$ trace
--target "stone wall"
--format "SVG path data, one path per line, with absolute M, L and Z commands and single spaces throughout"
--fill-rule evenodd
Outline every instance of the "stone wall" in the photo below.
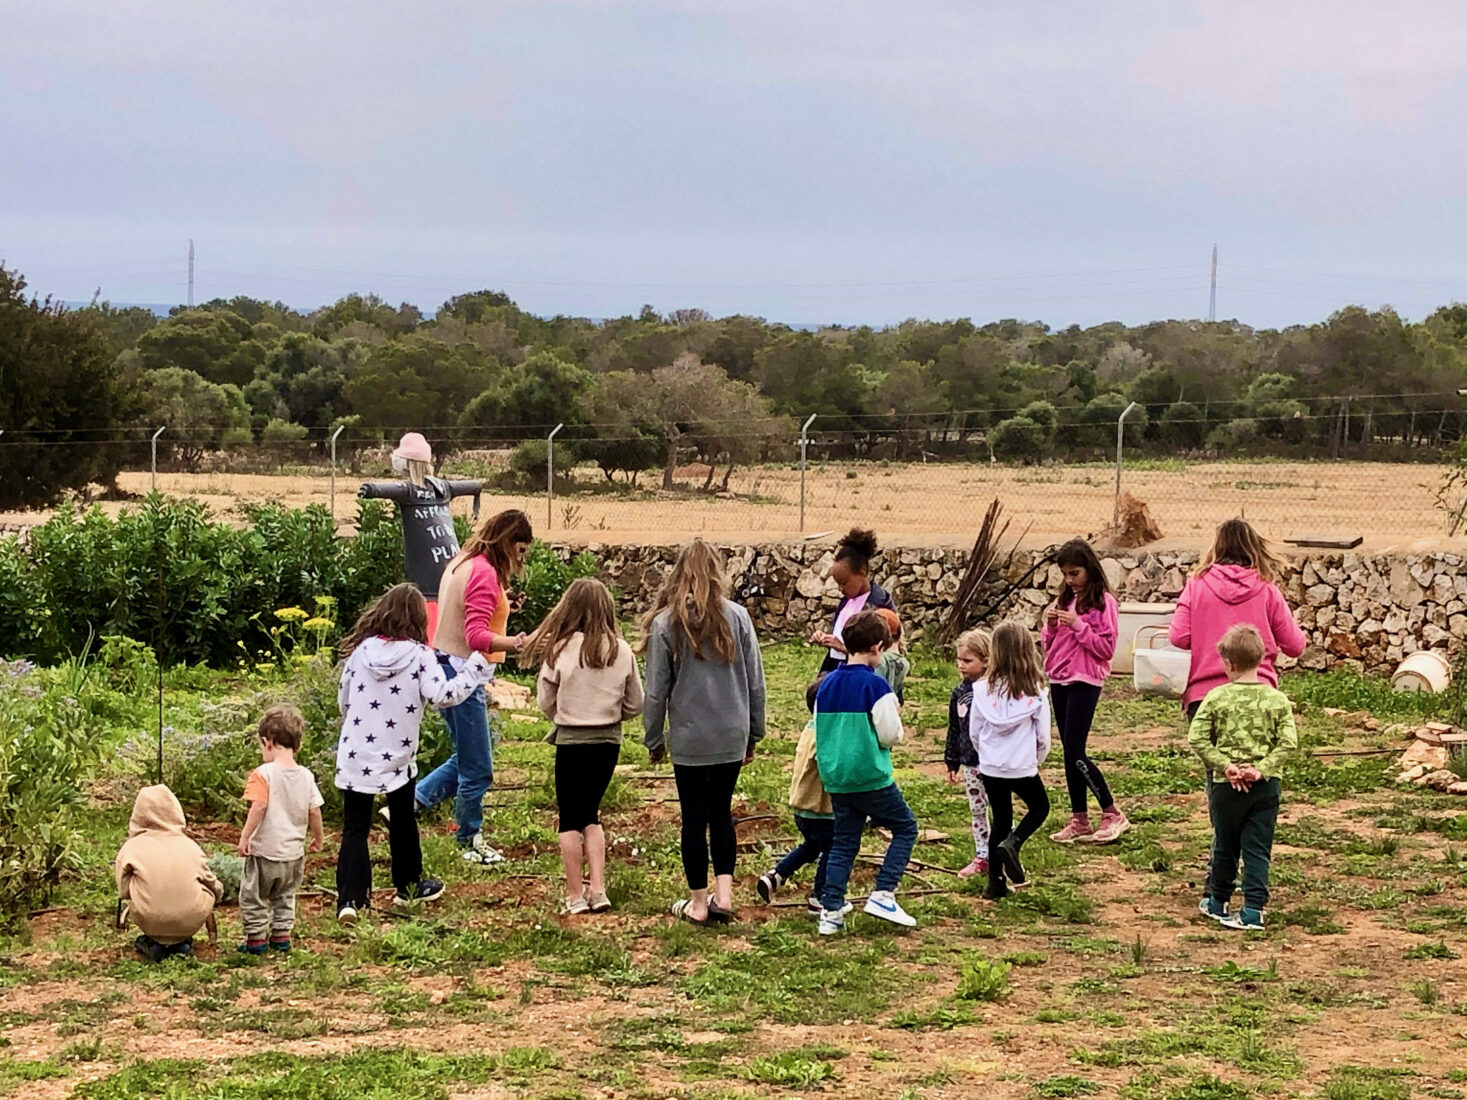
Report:
M 1392 672 L 1403 656 L 1423 647 L 1455 651 L 1467 635 L 1467 577 L 1460 554 L 1428 553 L 1399 556 L 1316 552 L 1292 559 L 1282 588 L 1312 643 L 1298 663 L 1313 670 L 1342 666 L 1380 672 Z M 803 636 L 816 627 L 827 627 L 839 595 L 827 578 L 834 552 L 828 545 L 726 545 L 736 598 L 749 609 L 761 633 L 773 636 Z M 872 576 L 891 591 L 911 637 L 920 637 L 940 622 L 960 584 L 969 556 L 966 550 L 891 548 L 873 560 Z M 1193 552 L 1138 552 L 1103 558 L 1104 569 L 1120 600 L 1159 603 L 1176 599 L 1198 557 Z M 624 616 L 631 617 L 646 607 L 677 552 L 677 546 L 593 546 L 588 548 L 602 562 L 601 577 L 618 592 Z M 1049 565 L 1009 599 L 998 614 L 1034 626 L 1060 584 L 1059 569 Z M 1004 572 L 1007 580 L 1017 581 L 1029 572 L 1039 552 L 1018 553 Z M 573 549 L 558 548 L 567 557 Z

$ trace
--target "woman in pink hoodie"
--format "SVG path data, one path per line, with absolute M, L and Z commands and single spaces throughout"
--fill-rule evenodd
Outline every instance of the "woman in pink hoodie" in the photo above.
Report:
M 1066 844 L 1075 842 L 1106 843 L 1115 841 L 1131 824 L 1115 804 L 1101 770 L 1087 754 L 1088 738 L 1096 709 L 1116 649 L 1119 611 L 1097 556 L 1088 543 L 1077 538 L 1063 545 L 1055 556 L 1065 582 L 1060 596 L 1044 612 L 1041 638 L 1045 649 L 1045 674 L 1049 680 L 1055 720 L 1059 730 L 1072 817 L 1050 840 Z M 1092 829 L 1087 808 L 1087 791 L 1093 791 L 1101 811 L 1100 825 Z
M 1257 627 L 1265 642 L 1265 657 L 1258 670 L 1261 681 L 1277 688 L 1276 658 L 1279 652 L 1296 658 L 1306 649 L 1307 638 L 1297 625 L 1277 583 L 1283 564 L 1268 548 L 1266 543 L 1243 518 L 1228 519 L 1217 530 L 1214 543 L 1184 588 L 1169 630 L 1170 643 L 1191 653 L 1188 681 L 1182 700 L 1190 720 L 1208 691 L 1228 682 L 1216 645 L 1229 628 L 1244 623 Z

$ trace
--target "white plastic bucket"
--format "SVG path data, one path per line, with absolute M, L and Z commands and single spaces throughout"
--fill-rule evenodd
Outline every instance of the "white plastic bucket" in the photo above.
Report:
M 1440 693 L 1451 684 L 1451 666 L 1443 653 L 1435 650 L 1420 650 L 1404 658 L 1392 678 L 1393 690 L 1402 691 Z
M 1178 699 L 1185 693 L 1190 670 L 1190 652 L 1167 645 L 1155 647 L 1154 642 L 1165 638 L 1165 628 L 1159 625 L 1143 626 L 1136 636 L 1132 677 L 1135 688 L 1140 694 Z
M 1118 606 L 1118 626 L 1116 650 L 1112 661 L 1111 672 L 1112 676 L 1124 676 L 1132 674 L 1137 634 L 1144 627 L 1159 626 L 1164 630 L 1169 626 L 1176 609 L 1176 603 L 1158 603 L 1126 602 Z

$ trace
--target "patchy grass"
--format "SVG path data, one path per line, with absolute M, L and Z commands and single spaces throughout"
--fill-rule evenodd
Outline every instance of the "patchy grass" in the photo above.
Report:
M 1297 1095 L 1343 1100 L 1403 1100 L 1410 1091 L 1450 1099 L 1465 1083 L 1436 1072 L 1443 1026 L 1466 1012 L 1467 965 L 1458 957 L 1467 922 L 1467 817 L 1448 797 L 1381 786 L 1390 759 L 1335 757 L 1304 761 L 1286 777 L 1266 935 L 1242 937 L 1197 915 L 1209 841 L 1199 765 L 1184 745 L 1176 705 L 1106 688 L 1091 745 L 1135 827 L 1114 846 L 1053 846 L 1041 832 L 1024 850 L 1034 885 L 997 904 L 982 900 L 983 881 L 953 875 L 974 856 L 967 801 L 940 766 L 952 673 L 947 656 L 917 648 L 904 713 L 910 736 L 894 755 L 897 779 L 924 828 L 948 835 L 919 843 L 901 898 L 920 923 L 909 932 L 854 912 L 843 935 L 820 938 L 802 906 L 814 869 L 784 887 L 773 910 L 756 903 L 751 881 L 786 852 L 796 834 L 785 804 L 795 738 L 807 717 L 802 691 L 819 653 L 782 644 L 766 648 L 771 734 L 739 779 L 737 923 L 707 930 L 671 920 L 667 906 L 684 893 L 671 771 L 649 768 L 633 722 L 605 809 L 612 913 L 565 917 L 544 721 L 504 721 L 485 831 L 512 859 L 495 870 L 461 864 L 444 810 L 423 819 L 425 866 L 448 882 L 448 894 L 409 921 L 373 911 L 352 931 L 331 920 L 335 839 L 309 865 L 293 956 L 252 960 L 232 954 L 238 910 L 223 908 L 221 946 L 199 944 L 197 958 L 147 966 L 109 925 L 112 857 L 126 830 L 129 790 L 116 776 L 99 783 L 79 870 L 63 877 L 51 911 L 0 933 L 0 1095 L 325 1100 L 339 1096 L 592 1098 L 725 1100 L 776 1095 L 935 1098 L 966 1094 L 1056 1097 L 1118 1094 L 1126 1100 L 1218 1100 Z M 1355 747 L 1362 735 L 1320 709 L 1380 707 L 1381 719 L 1408 720 L 1418 705 L 1348 679 L 1287 677 L 1307 746 Z M 187 722 L 211 693 L 254 697 L 258 683 L 198 673 L 168 681 Z M 1352 1035 L 1417 1073 L 1387 1074 L 1342 1066 L 1337 1036 Z M 870 890 L 884 840 L 869 833 L 850 886 L 853 897 Z M 209 852 L 229 850 L 238 827 L 202 819 L 192 822 Z M 1056 827 L 1067 811 L 1057 754 L 1044 767 Z M 379 888 L 388 885 L 386 832 L 371 834 Z M 118 712 L 143 723 L 146 703 Z

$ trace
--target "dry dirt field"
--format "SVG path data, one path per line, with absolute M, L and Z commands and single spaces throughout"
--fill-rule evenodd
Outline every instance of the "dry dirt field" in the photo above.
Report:
M 1301 534 L 1359 534 L 1374 548 L 1440 539 L 1444 518 L 1432 499 L 1442 468 L 1424 465 L 1280 462 L 1241 464 L 1209 463 L 1126 469 L 1122 486 L 1148 504 L 1170 546 L 1200 545 L 1220 521 L 1242 513 L 1274 539 Z M 840 530 L 856 522 L 872 525 L 889 540 L 910 544 L 971 542 L 988 502 L 998 496 L 1014 521 L 1012 535 L 1031 523 L 1030 538 L 1041 543 L 1100 531 L 1112 517 L 1115 471 L 1101 466 L 1015 468 L 980 464 L 870 464 L 813 466 L 807 473 L 806 533 Z M 727 539 L 781 539 L 799 535 L 799 470 L 782 466 L 735 471 L 729 498 L 701 493 L 701 477 L 687 477 L 680 492 L 605 493 L 605 480 L 590 467 L 577 470 L 577 478 L 589 491 L 558 497 L 548 516 L 544 495 L 494 494 L 485 498 L 484 508 L 525 507 L 541 533 L 572 540 L 614 542 L 677 541 L 697 534 Z M 277 500 L 295 506 L 329 501 L 329 478 L 307 472 L 274 475 L 163 473 L 157 480 L 162 492 L 205 500 L 219 515 L 230 516 L 239 502 Z M 358 477 L 343 475 L 337 479 L 336 513 L 344 524 L 353 520 Z M 151 479 L 147 472 L 126 472 L 120 486 L 130 493 L 146 493 Z M 0 522 L 34 522 L 35 515 L 0 515 Z M 658 483 L 650 473 L 643 486 Z

